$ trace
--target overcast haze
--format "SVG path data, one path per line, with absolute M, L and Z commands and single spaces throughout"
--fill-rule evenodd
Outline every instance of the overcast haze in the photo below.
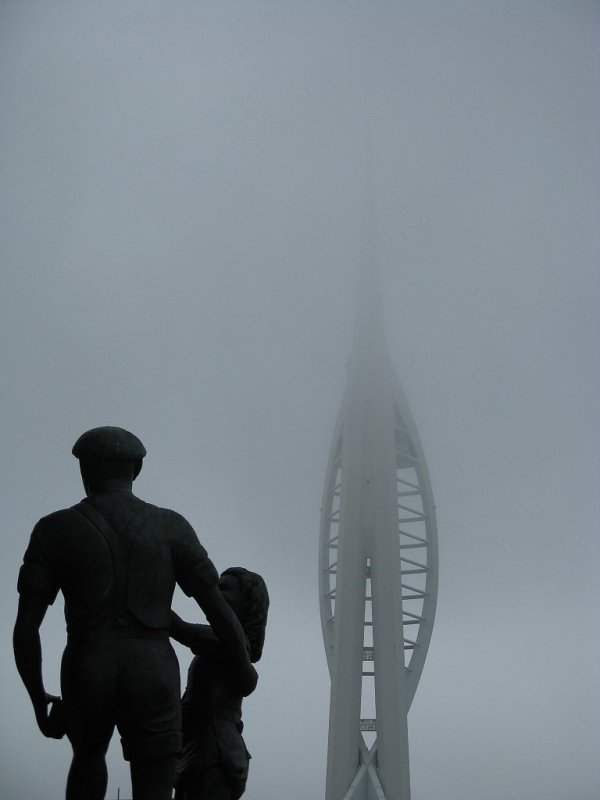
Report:
M 439 604 L 432 644 L 409 719 L 412 800 L 595 800 L 600 794 L 598 453 L 599 245 L 598 237 L 600 4 L 591 1 L 265 2 L 34 2 L 0 2 L 1 177 L 2 560 L 2 796 L 10 800 L 61 799 L 69 761 L 69 743 L 43 739 L 14 665 L 9 641 L 17 605 L 16 576 L 31 529 L 39 517 L 82 498 L 72 443 L 88 427 L 112 423 L 135 431 L 149 452 L 135 491 L 146 500 L 177 509 L 191 521 L 219 569 L 239 563 L 265 575 L 273 605 L 257 692 L 245 702 L 246 740 L 253 757 L 246 800 L 318 800 L 324 797 L 329 681 L 321 637 L 317 589 L 319 507 L 329 446 L 345 380 L 365 212 L 376 218 L 389 352 L 419 428 L 437 503 L 440 552 Z M 66 638 L 59 600 L 42 625 L 46 690 L 58 691 L 59 658 Z M 108 797 L 129 796 L 129 779 L 116 736 L 110 750 Z M 366 209 L 365 170 L 368 138 L 372 141 L 373 208 Z M 190 618 L 195 607 L 178 592 L 174 608 Z

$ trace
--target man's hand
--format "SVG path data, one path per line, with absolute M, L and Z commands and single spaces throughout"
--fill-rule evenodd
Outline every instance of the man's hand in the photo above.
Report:
M 181 644 L 192 649 L 202 629 L 211 630 L 209 626 L 200 624 L 187 622 L 181 619 L 175 612 L 171 611 L 169 636 Z
M 46 737 L 61 739 L 65 734 L 67 724 L 61 698 L 45 693 L 42 677 L 42 657 L 39 630 L 48 606 L 47 601 L 36 595 L 21 593 L 19 601 L 19 607 L 13 635 L 14 652 L 17 668 L 31 699 L 38 727 Z
M 209 621 L 211 627 L 219 640 L 228 652 L 239 676 L 241 693 L 246 697 L 253 692 L 257 684 L 258 676 L 255 669 L 249 659 L 244 631 L 238 617 L 223 596 L 217 584 L 194 597 Z
M 34 709 L 38 726 L 43 734 L 49 738 L 62 739 L 66 732 L 66 721 L 62 698 L 45 693 L 45 704 L 35 705 Z M 48 712 L 48 706 L 50 706 L 50 710 Z

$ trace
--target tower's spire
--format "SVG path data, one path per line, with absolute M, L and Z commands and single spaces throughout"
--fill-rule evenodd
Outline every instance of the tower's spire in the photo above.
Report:
M 363 181 L 363 204 L 359 257 L 355 322 L 353 340 L 353 356 L 357 358 L 366 357 L 370 362 L 376 353 L 381 357 L 385 350 L 384 316 L 383 311 L 376 217 L 375 171 L 371 130 L 365 136 L 365 155 Z

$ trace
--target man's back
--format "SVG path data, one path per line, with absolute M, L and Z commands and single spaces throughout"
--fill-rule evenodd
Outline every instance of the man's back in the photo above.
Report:
M 44 587 L 49 602 L 53 602 L 58 590 L 63 591 L 68 634 L 77 637 L 102 629 L 105 636 L 110 628 L 130 630 L 132 635 L 144 630 L 168 630 L 171 601 L 176 583 L 189 595 L 198 593 L 216 582 L 216 571 L 190 525 L 180 514 L 145 502 L 127 491 L 119 490 L 93 494 L 72 508 L 60 510 L 41 519 L 34 529 L 25 557 L 21 583 L 38 580 Z

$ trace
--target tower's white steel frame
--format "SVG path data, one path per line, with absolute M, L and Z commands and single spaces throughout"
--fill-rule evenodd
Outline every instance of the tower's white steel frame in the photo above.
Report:
M 435 510 L 429 475 L 416 427 L 387 355 L 376 272 L 364 270 L 352 356 L 348 369 L 348 378 L 331 448 L 322 506 L 319 565 L 321 622 L 331 681 L 326 800 L 410 800 L 407 715 L 421 675 L 430 640 L 436 607 L 438 559 Z

